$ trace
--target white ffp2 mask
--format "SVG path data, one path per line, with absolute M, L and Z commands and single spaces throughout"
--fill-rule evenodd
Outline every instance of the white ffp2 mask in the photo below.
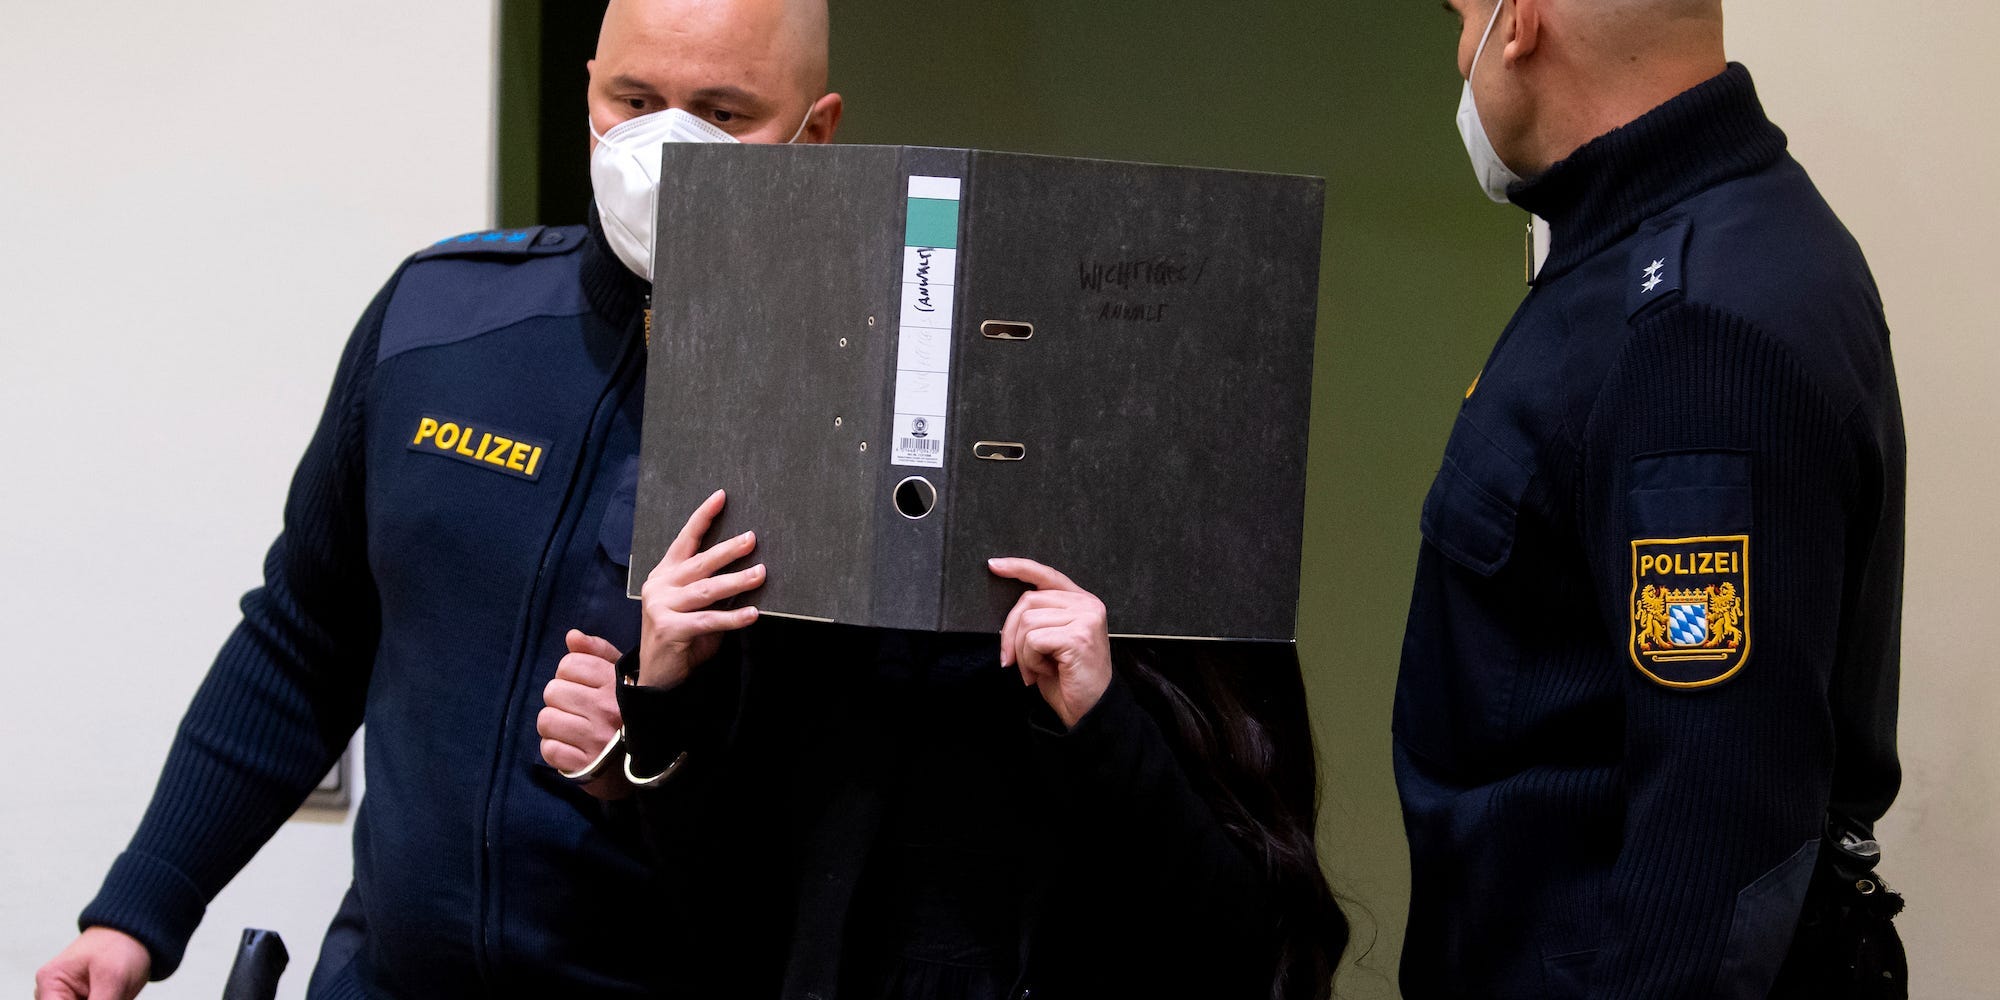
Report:
M 587 118 L 587 125 L 597 141 L 591 160 L 591 182 L 603 229 L 616 256 L 636 274 L 651 281 L 662 143 L 673 142 L 731 143 L 740 141 L 721 128 L 677 107 L 623 121 L 601 135 Z M 814 110 L 810 108 L 787 144 L 795 142 L 804 132 Z
M 1501 158 L 1493 146 L 1479 116 L 1471 82 L 1505 1 L 1501 0 L 1496 7 L 1478 47 L 1463 89 L 1457 115 L 1457 127 L 1482 189 L 1495 203 L 1507 204 L 1509 188 L 1524 181 Z
M 623 121 L 601 135 L 588 123 L 597 144 L 591 155 L 591 182 L 603 229 L 614 254 L 634 273 L 651 281 L 661 149 L 665 142 L 737 142 L 735 138 L 721 128 L 680 109 L 673 108 Z

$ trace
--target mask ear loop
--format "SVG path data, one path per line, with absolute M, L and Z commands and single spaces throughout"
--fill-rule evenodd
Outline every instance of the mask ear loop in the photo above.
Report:
M 813 105 L 809 107 L 807 112 L 792 137 L 787 140 L 785 144 L 791 144 L 795 143 L 805 130 L 806 126 L 810 123 L 817 105 L 817 100 Z
M 1497 25 L 1499 15 L 1504 7 L 1505 0 L 1499 0 L 1483 34 L 1467 76 L 1468 83 L 1476 73 L 1477 66 L 1489 41 L 1494 29 Z

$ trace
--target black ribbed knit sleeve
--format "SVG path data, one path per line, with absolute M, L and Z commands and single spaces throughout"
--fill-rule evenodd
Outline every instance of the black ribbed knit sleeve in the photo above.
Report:
M 1624 834 L 1605 907 L 1609 923 L 1590 983 L 1593 998 L 1761 997 L 1788 945 L 1828 800 L 1835 748 L 1828 688 L 1837 645 L 1850 514 L 1867 503 L 1856 495 L 1868 446 L 1851 421 L 1856 403 L 1828 397 L 1792 348 L 1734 316 L 1692 303 L 1677 302 L 1640 320 L 1608 378 L 1584 434 L 1581 518 L 1603 620 L 1615 645 L 1628 647 L 1624 728 Z M 1670 688 L 1639 669 L 1635 652 L 1636 540 L 1748 531 L 1743 660 L 1734 674 L 1710 686 Z M 1676 470 L 1719 469 L 1735 473 L 1675 482 Z
M 99 893 L 80 916 L 80 927 L 105 926 L 129 933 L 148 947 L 154 980 L 174 972 L 206 906 L 294 811 L 338 757 L 359 724 L 379 629 L 378 597 L 367 564 L 363 487 L 364 405 L 375 364 L 380 327 L 394 279 L 363 314 L 345 349 L 323 415 L 291 483 L 281 533 L 266 555 L 263 585 L 242 598 L 243 619 L 225 643 L 183 718 L 147 812 L 128 847 L 114 863 Z

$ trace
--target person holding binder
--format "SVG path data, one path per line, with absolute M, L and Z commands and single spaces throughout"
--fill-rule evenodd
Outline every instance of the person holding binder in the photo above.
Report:
M 664 868 L 674 874 L 660 938 L 695 995 L 852 997 L 909 1000 L 1131 996 L 1327 997 L 1348 928 L 1323 875 L 1312 838 L 1316 781 L 1296 657 L 1288 645 L 1114 644 L 1102 602 L 1056 569 L 1024 558 L 994 558 L 991 572 L 1029 584 L 998 636 L 905 632 L 795 621 L 716 606 L 763 584 L 764 566 L 720 572 L 757 549 L 751 532 L 702 546 L 727 497 L 718 492 L 698 509 L 644 584 L 639 644 L 626 650 L 575 632 L 539 722 L 545 758 L 573 774 L 622 739 L 623 764 L 593 785 L 606 795 L 634 794 Z M 614 686 L 615 710 L 600 700 Z

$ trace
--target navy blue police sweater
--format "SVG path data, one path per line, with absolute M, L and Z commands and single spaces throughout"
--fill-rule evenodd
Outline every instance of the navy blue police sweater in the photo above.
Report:
M 1551 222 L 1554 250 L 1464 403 L 1423 510 L 1421 550 L 1394 712 L 1394 758 L 1412 856 L 1413 894 L 1401 985 L 1410 998 L 1744 998 L 1765 996 L 1790 943 L 1829 810 L 1867 827 L 1890 805 L 1900 780 L 1894 744 L 1903 546 L 1905 444 L 1887 331 L 1877 291 L 1861 253 L 1764 116 L 1747 71 L 1737 66 L 1583 148 L 1514 194 L 1516 202 Z
M 261 585 L 242 600 L 243 617 L 189 706 L 142 824 L 80 920 L 129 932 L 148 946 L 156 979 L 172 973 L 206 905 L 298 806 L 365 719 L 367 789 L 354 826 L 355 881 L 344 916 L 356 939 L 328 949 L 314 988 L 318 996 L 458 997 L 643 996 L 660 972 L 648 958 L 639 886 L 654 879 L 633 820 L 605 808 L 540 762 L 534 719 L 572 626 L 629 647 L 636 641 L 636 607 L 624 598 L 643 380 L 642 285 L 611 256 L 594 229 L 537 227 L 447 240 L 405 262 L 364 313 L 342 358 L 323 416 L 297 471 Z

